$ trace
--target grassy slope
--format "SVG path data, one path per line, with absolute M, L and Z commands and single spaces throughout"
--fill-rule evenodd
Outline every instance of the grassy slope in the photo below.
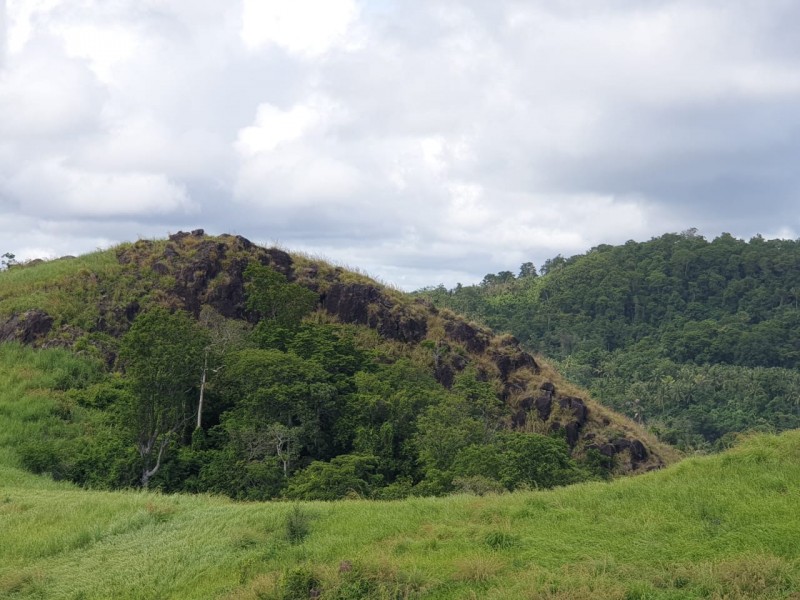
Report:
M 800 598 L 800 432 L 753 438 L 727 454 L 687 460 L 664 471 L 606 484 L 586 484 L 558 490 L 489 497 L 460 496 L 392 502 L 356 501 L 300 504 L 301 512 L 310 517 L 308 537 L 292 545 L 286 537 L 286 517 L 295 507 L 284 503 L 239 503 L 203 496 L 163 496 L 151 493 L 86 491 L 19 471 L 11 444 L 17 435 L 37 436 L 59 393 L 49 391 L 62 371 L 76 368 L 68 354 L 0 345 L 0 598 L 282 598 L 309 597 L 286 593 L 287 574 L 302 566 L 320 580 L 324 598 L 694 598 Z M 353 568 L 340 574 L 341 561 L 349 561 Z

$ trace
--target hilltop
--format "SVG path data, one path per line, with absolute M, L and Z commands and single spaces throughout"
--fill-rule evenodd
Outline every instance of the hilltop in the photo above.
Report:
M 612 474 L 641 472 L 664 466 L 676 455 L 635 424 L 592 401 L 585 393 L 563 380 L 544 360 L 530 355 L 513 336 L 500 335 L 461 316 L 378 283 L 362 274 L 277 248 L 263 248 L 239 236 L 208 236 L 199 231 L 175 234 L 164 240 L 141 240 L 89 255 L 15 267 L 0 274 L 0 341 L 13 341 L 39 348 L 67 348 L 86 360 L 85 374 L 62 385 L 72 388 L 53 417 L 47 441 L 22 440 L 18 449 L 27 468 L 93 486 L 114 487 L 152 484 L 166 491 L 215 491 L 243 498 L 333 498 L 351 494 L 379 497 L 438 494 L 460 489 L 489 490 L 558 485 Z

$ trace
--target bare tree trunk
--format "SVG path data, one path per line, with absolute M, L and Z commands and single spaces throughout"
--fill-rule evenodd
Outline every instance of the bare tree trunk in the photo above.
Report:
M 207 374 L 208 366 L 208 349 L 206 349 L 204 356 L 204 364 L 202 372 L 201 383 L 200 387 L 198 408 L 197 417 L 196 429 L 201 429 L 201 424 L 203 407 L 204 397 L 204 391 L 206 383 Z

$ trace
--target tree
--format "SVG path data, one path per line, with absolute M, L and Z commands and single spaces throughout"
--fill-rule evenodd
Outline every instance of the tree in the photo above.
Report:
M 520 267 L 519 278 L 532 277 L 537 277 L 537 273 L 536 268 L 533 262 L 524 262 Z
M 147 489 L 150 480 L 161 468 L 166 450 L 176 435 L 192 417 L 190 393 L 200 380 L 203 362 L 203 351 L 208 342 L 206 333 L 183 311 L 172 313 L 162 308 L 156 308 L 140 315 L 121 340 L 119 362 L 132 382 L 133 393 L 126 407 L 125 421 L 135 441 L 135 445 L 141 459 L 141 485 Z
M 4 270 L 17 264 L 16 258 L 15 254 L 9 252 L 5 252 L 0 258 L 0 270 Z
M 274 323 L 278 327 L 291 329 L 298 326 L 303 316 L 311 312 L 319 301 L 317 294 L 298 284 L 288 282 L 284 275 L 273 269 L 251 261 L 244 273 L 246 280 L 245 289 L 247 297 L 247 308 L 258 313 L 261 319 Z

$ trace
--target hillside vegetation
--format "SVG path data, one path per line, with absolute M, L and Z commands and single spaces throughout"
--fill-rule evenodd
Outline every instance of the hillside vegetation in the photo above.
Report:
M 364 500 L 288 503 L 243 503 L 206 495 L 167 495 L 138 491 L 91 491 L 20 470 L 15 439 L 42 437 L 62 409 L 66 393 L 60 390 L 93 375 L 86 362 L 62 350 L 40 350 L 6 344 L 0 367 L 0 598 L 97 599 L 340 599 L 426 598 L 551 599 L 788 599 L 800 596 L 800 433 L 752 437 L 722 455 L 687 460 L 658 472 L 607 482 L 584 483 L 556 490 L 482 496 L 466 495 L 386 501 Z
M 359 274 L 232 236 L 209 237 L 198 231 L 155 241 L 142 240 L 88 256 L 16 267 L 0 274 L 0 341 L 67 349 L 79 356 L 56 386 L 64 392 L 38 423 L 43 435 L 18 434 L 12 444 L 23 468 L 94 488 L 156 488 L 165 492 L 211 492 L 249 500 L 276 498 L 326 500 L 347 497 L 387 499 L 470 491 L 481 493 L 556 486 L 660 468 L 676 455 L 632 422 L 591 401 L 582 391 L 564 382 L 552 368 L 523 350 L 512 336 L 501 336 L 419 299 L 386 288 Z M 13 345 L 1 350 L 12 363 L 17 351 Z
M 747 242 L 725 234 L 709 242 L 692 230 L 679 234 L 667 234 L 640 244 L 632 241 L 620 246 L 601 245 L 582 255 L 549 259 L 538 272 L 532 263 L 523 264 L 518 274 L 507 271 L 487 275 L 480 285 L 432 288 L 421 293 L 437 305 L 468 314 L 499 331 L 511 331 L 528 348 L 553 358 L 567 378 L 588 388 L 597 399 L 648 426 L 665 440 L 689 450 L 726 447 L 731 433 L 754 429 L 777 431 L 800 427 L 800 307 L 800 241 L 766 240 L 757 236 Z

